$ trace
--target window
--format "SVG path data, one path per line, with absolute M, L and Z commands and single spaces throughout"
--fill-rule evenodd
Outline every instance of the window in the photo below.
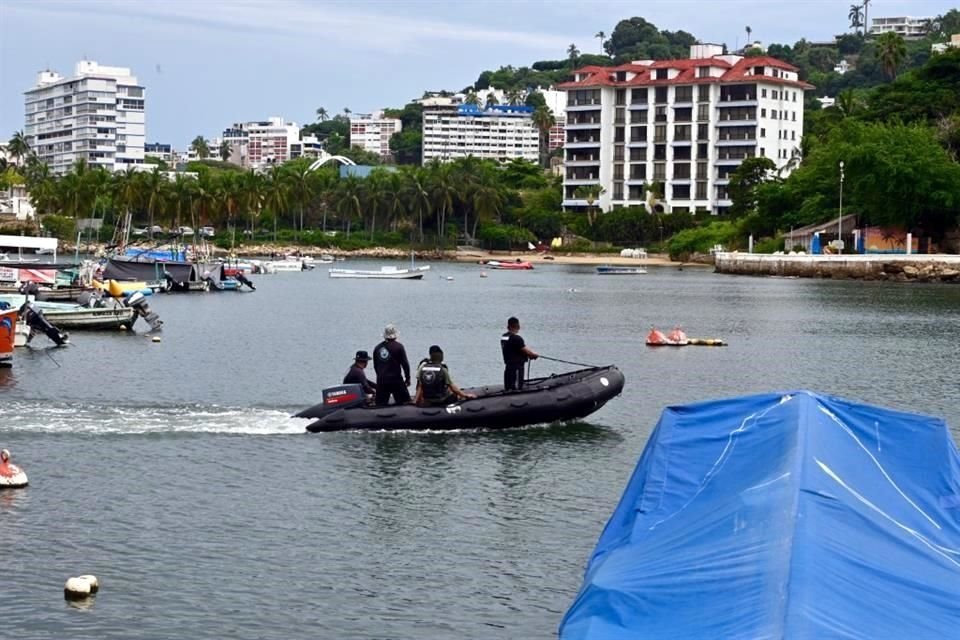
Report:
M 631 123 L 647 123 L 647 110 L 645 109 L 643 110 L 637 110 L 631 111 Z
M 698 143 L 697 148 L 697 159 L 706 159 L 708 156 L 708 143 Z
M 624 173 L 623 164 L 619 163 L 614 165 L 613 176 L 614 180 L 623 180 Z
M 765 148 L 760 148 L 759 153 L 760 157 L 765 157 Z
M 674 112 L 674 122 L 690 122 L 692 115 L 692 109 L 688 107 L 686 108 L 676 108 Z
M 795 141 L 796 139 L 796 131 L 794 130 L 795 131 L 791 131 L 791 140 Z
M 622 162 L 624 159 L 624 147 L 621 145 L 616 145 L 614 152 L 614 161 L 618 161 Z
M 710 102 L 710 85 L 698 85 L 698 102 Z
M 668 79 L 668 69 L 664 68 L 659 68 L 661 69 L 656 69 L 656 76 L 655 74 L 656 79 Z M 665 96 L 664 99 L 665 101 Z
M 698 67 L 698 71 L 697 76 L 699 78 L 706 78 L 710 77 L 710 67 L 702 66 L 704 67 Z
M 766 98 L 767 96 L 767 90 L 766 88 L 762 88 L 761 91 L 761 96 L 762 98 Z
M 666 122 L 667 118 L 666 111 L 666 107 L 662 106 L 657 106 L 659 107 L 655 107 L 655 122 Z
M 692 102 L 693 98 L 693 86 L 679 86 L 675 88 L 675 96 L 674 98 L 675 102 Z
M 703 200 L 707 199 L 707 182 L 697 182 L 696 187 L 695 196 L 697 200 Z
M 796 113 L 794 110 L 792 113 L 792 121 L 796 122 Z
M 666 178 L 666 172 L 665 170 L 666 166 L 665 162 L 655 162 L 654 165 L 654 171 L 653 180 L 659 182 L 663 182 Z
M 667 95 L 668 87 L 655 87 L 655 103 L 663 103 L 667 102 Z
M 630 162 L 642 162 L 646 160 L 647 153 L 645 148 L 630 148 Z
M 655 126 L 655 131 L 654 142 L 665 142 L 666 138 L 666 125 L 659 124 Z
M 615 130 L 614 143 L 623 143 L 625 140 L 625 128 L 621 126 L 622 127 L 616 127 Z
M 626 89 L 617 89 L 615 96 L 615 104 L 619 106 L 621 105 L 625 105 L 626 101 Z
M 765 118 L 766 116 L 766 110 L 767 109 L 763 108 L 761 110 L 761 118 Z
M 675 125 L 674 132 L 674 141 L 689 141 L 691 134 L 691 125 Z
M 765 128 L 761 128 L 760 131 L 760 138 L 765 137 Z
M 647 88 L 641 89 L 632 89 L 631 94 L 631 100 L 632 104 L 646 104 L 648 101 Z
M 623 182 L 615 182 L 614 185 L 613 196 L 612 200 L 623 200 Z
M 697 131 L 697 140 L 708 140 L 709 136 L 709 124 L 698 124 Z
M 646 164 L 632 164 L 630 167 L 630 180 L 644 180 L 646 177 Z
M 642 126 L 637 127 L 631 127 L 631 135 L 630 142 L 646 142 L 647 138 L 647 132 L 646 127 Z
M 764 75 L 764 67 L 762 66 L 755 66 L 753 70 L 754 75 Z
M 797 92 L 795 91 L 793 92 L 792 93 L 792 101 L 795 102 L 796 102 Z
M 690 179 L 690 162 L 679 162 L 673 164 L 673 179 Z
M 654 150 L 654 160 L 666 160 L 666 145 L 655 145 Z
M 672 185 L 672 194 L 674 199 L 683 200 L 689 200 L 690 196 L 690 185 Z
M 615 112 L 615 116 L 614 120 L 615 124 L 625 124 L 625 110 L 622 108 L 617 108 Z
M 628 196 L 630 200 L 645 200 L 645 190 L 644 186 L 630 185 L 628 192 L 629 196 Z
M 707 180 L 708 176 L 708 163 L 703 161 L 697 161 L 697 179 Z
M 709 116 L 710 104 L 698 104 L 697 121 L 709 121 Z

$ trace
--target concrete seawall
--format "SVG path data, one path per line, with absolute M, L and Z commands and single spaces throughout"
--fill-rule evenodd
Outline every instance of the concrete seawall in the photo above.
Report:
M 960 255 L 933 254 L 913 255 L 780 255 L 737 253 L 716 253 L 715 260 L 715 271 L 719 273 L 761 276 L 786 276 L 818 278 L 960 283 Z

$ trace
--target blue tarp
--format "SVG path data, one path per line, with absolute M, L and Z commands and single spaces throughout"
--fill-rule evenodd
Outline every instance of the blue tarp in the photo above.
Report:
M 805 391 L 754 396 L 668 408 L 664 412 L 588 564 L 583 587 L 561 623 L 561 639 L 770 639 L 844 638 L 925 640 L 960 637 L 960 457 L 943 420 L 884 409 Z

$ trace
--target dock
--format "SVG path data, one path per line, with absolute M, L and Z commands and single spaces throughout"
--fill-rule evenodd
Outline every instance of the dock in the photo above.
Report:
M 734 252 L 715 253 L 715 271 L 719 273 L 741 275 L 843 279 L 960 283 L 960 255 L 944 254 L 866 254 L 858 255 L 758 254 Z

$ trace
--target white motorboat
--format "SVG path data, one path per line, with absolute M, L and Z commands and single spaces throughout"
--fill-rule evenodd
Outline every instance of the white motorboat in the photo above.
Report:
M 616 266 L 605 265 L 596 267 L 598 275 L 635 275 L 646 274 L 647 270 L 643 267 L 625 266 Z
M 305 264 L 302 259 L 294 257 L 288 257 L 282 260 L 277 260 L 264 263 L 267 273 L 294 272 L 299 272 L 305 270 Z
M 331 268 L 327 271 L 330 278 L 375 279 L 416 280 L 422 279 L 426 272 L 430 269 L 429 265 L 424 266 L 407 268 L 399 268 L 395 266 L 385 266 L 378 270 L 362 270 L 340 269 Z
M 59 329 L 112 330 L 124 326 L 128 328 L 132 326 L 136 315 L 136 310 L 132 307 L 126 307 L 118 304 L 99 307 L 90 307 L 78 304 L 41 301 L 34 301 L 35 306 L 40 309 L 47 320 Z M 6 302 L 15 308 L 19 308 L 28 298 L 22 295 L 0 295 L 0 301 Z M 18 327 L 22 326 L 26 327 L 26 323 L 18 323 Z

